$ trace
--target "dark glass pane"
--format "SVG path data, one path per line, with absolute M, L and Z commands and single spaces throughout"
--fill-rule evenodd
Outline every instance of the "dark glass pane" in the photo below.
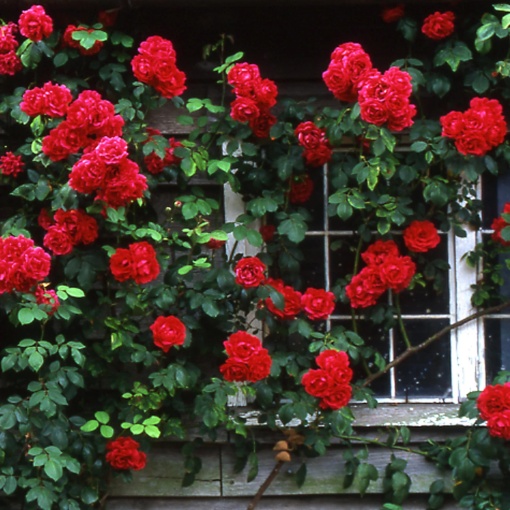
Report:
M 485 319 L 485 341 L 486 371 L 487 381 L 491 382 L 492 380 L 500 370 L 510 370 L 510 319 Z
M 445 314 L 449 313 L 448 271 L 437 269 L 434 265 L 434 261 L 441 260 L 448 261 L 448 245 L 446 236 L 442 235 L 440 244 L 435 248 L 425 254 L 421 254 L 418 259 L 413 257 L 417 265 L 417 270 L 425 274 L 425 278 L 426 286 L 417 285 L 411 290 L 405 290 L 401 293 L 400 300 L 401 308 L 403 314 Z M 427 262 L 430 266 L 434 280 L 439 283 L 437 291 L 434 287 L 433 282 L 428 279 L 426 273 Z
M 323 236 L 307 236 L 301 246 L 304 257 L 302 264 L 303 285 L 303 290 L 307 287 L 324 288 L 326 283 L 325 272 L 325 265 L 324 240 Z
M 450 335 L 446 335 L 433 344 L 409 358 L 396 368 L 396 375 L 397 397 L 441 397 L 446 398 L 451 396 L 451 368 Z M 432 335 L 448 325 L 448 320 L 407 320 L 405 326 L 412 345 L 418 345 Z M 399 330 L 395 328 L 396 356 L 405 350 L 405 345 Z
M 309 211 L 311 218 L 308 224 L 309 230 L 318 230 L 323 231 L 325 227 L 324 222 L 324 197 L 323 174 L 322 169 L 315 169 L 309 172 L 310 177 L 314 184 L 313 192 L 310 198 L 303 206 Z

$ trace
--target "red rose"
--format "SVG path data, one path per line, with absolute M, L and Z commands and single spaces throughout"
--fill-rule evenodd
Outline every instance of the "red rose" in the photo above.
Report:
M 271 358 L 268 353 L 267 349 L 263 348 L 259 339 L 252 334 L 242 331 L 231 334 L 224 344 L 228 358 L 220 367 L 220 371 L 227 381 L 245 381 L 256 382 L 269 376 L 272 362 Z
M 128 247 L 132 258 L 132 277 L 137 284 L 145 284 L 157 278 L 160 272 L 160 266 L 157 260 L 155 250 L 149 243 L 142 241 L 143 242 L 133 243 Z
M 257 257 L 246 257 L 239 260 L 235 267 L 236 283 L 244 287 L 244 288 L 257 287 L 264 282 L 265 278 L 266 265 Z
M 271 371 L 272 359 L 268 353 L 267 349 L 261 348 L 255 355 L 251 357 L 248 366 L 248 372 L 247 381 L 254 383 L 263 379 L 269 376 Z
M 290 180 L 289 199 L 290 203 L 295 204 L 301 204 L 307 202 L 313 192 L 314 188 L 314 184 L 312 180 L 308 174 L 303 175 L 294 177 Z
M 349 364 L 349 359 L 346 353 L 333 350 L 326 350 L 319 354 L 316 359 L 317 365 L 321 368 L 308 370 L 303 376 L 301 382 L 306 392 L 311 395 L 320 399 L 319 406 L 324 409 L 329 409 L 336 410 L 346 406 L 351 398 L 352 390 L 350 383 L 353 374 Z
M 270 224 L 265 224 L 267 225 L 262 225 L 259 229 L 259 231 L 261 235 L 264 242 L 267 243 L 271 242 L 273 239 L 276 231 L 276 227 L 275 226 Z
M 294 132 L 298 139 L 299 145 L 306 149 L 312 149 L 316 148 L 320 145 L 325 141 L 325 131 L 317 126 L 311 121 L 301 123 L 296 127 Z
M 70 234 L 63 226 L 51 225 L 47 230 L 43 240 L 43 245 L 56 255 L 65 255 L 72 252 L 74 245 L 73 240 Z
M 335 306 L 335 297 L 333 293 L 323 289 L 307 288 L 301 299 L 301 304 L 308 318 L 312 320 L 323 320 L 329 317 L 334 310 Z
M 364 267 L 359 274 L 355 275 L 345 289 L 347 297 L 348 297 L 353 308 L 364 308 L 375 305 L 378 299 L 387 289 L 386 284 L 382 281 L 378 265 Z
M 327 87 L 339 101 L 354 102 L 357 100 L 359 84 L 372 69 L 372 64 L 369 56 L 358 43 L 353 43 L 349 42 L 340 45 L 333 51 L 328 69 L 322 75 L 324 81 Z
M 237 358 L 228 358 L 220 367 L 219 369 L 225 380 L 231 382 L 243 382 L 248 380 L 249 374 L 249 367 L 247 363 Z
M 505 440 L 510 440 L 510 408 L 492 415 L 488 418 L 487 423 L 488 428 L 490 436 L 498 437 Z
M 386 23 L 393 23 L 397 21 L 403 17 L 405 13 L 405 8 L 404 4 L 396 4 L 398 5 L 384 7 L 381 14 L 382 19 Z
M 39 5 L 33 5 L 28 9 L 21 12 L 18 22 L 20 33 L 27 38 L 35 42 L 41 41 L 43 38 L 47 38 L 53 31 L 53 22 L 50 16 L 47 15 L 43 7 Z
M 99 142 L 94 150 L 98 157 L 107 165 L 117 165 L 128 156 L 128 150 L 127 142 L 119 136 L 111 137 L 104 136 Z
M 123 248 L 118 248 L 115 252 L 110 258 L 110 270 L 112 274 L 117 281 L 122 282 L 126 281 L 132 277 L 133 271 L 133 262 L 130 250 Z
M 160 348 L 166 353 L 167 353 L 172 346 L 182 345 L 184 343 L 186 336 L 186 327 L 176 316 L 159 316 L 150 327 L 153 334 L 153 340 L 155 345 Z
M 413 252 L 422 253 L 426 252 L 436 247 L 440 241 L 440 237 L 436 228 L 433 223 L 427 220 L 420 221 L 415 220 L 403 231 L 403 239 L 407 248 Z
M 491 148 L 485 135 L 483 132 L 471 130 L 465 132 L 455 140 L 455 146 L 459 153 L 466 155 L 482 156 L 486 154 Z
M 256 118 L 260 115 L 260 110 L 257 104 L 253 99 L 245 97 L 237 97 L 231 104 L 231 110 L 230 114 L 233 119 L 239 122 L 243 123 L 247 122 Z
M 151 36 L 141 43 L 138 49 L 138 54 L 132 59 L 131 64 L 132 70 L 134 75 L 138 80 L 151 86 L 164 97 L 170 99 L 182 94 L 186 89 L 186 75 L 176 67 L 176 54 L 171 41 L 158 36 Z
M 256 64 L 240 63 L 235 63 L 229 71 L 227 77 L 228 83 L 237 89 L 247 88 L 251 90 L 251 84 L 261 78 L 258 66 Z
M 246 362 L 261 349 L 261 342 L 259 338 L 249 333 L 243 331 L 239 331 L 230 335 L 223 345 L 224 345 L 226 352 L 229 357 L 235 358 Z
M 217 239 L 211 238 L 206 244 L 208 248 L 209 248 L 214 250 L 222 248 L 226 243 L 226 241 Z
M 500 413 L 506 410 L 510 410 L 510 382 L 503 384 L 487 385 L 477 398 L 477 405 L 481 419 L 488 420 L 492 415 Z
M 20 59 L 14 50 L 4 53 L 0 53 L 0 75 L 8 75 L 13 76 L 23 68 L 22 64 Z
M 422 33 L 431 39 L 436 40 L 444 39 L 453 33 L 455 26 L 454 27 L 455 16 L 453 12 L 447 11 L 443 13 L 436 11 L 436 12 L 426 17 L 421 28 Z
M 271 128 L 277 121 L 276 117 L 267 110 L 265 109 L 261 109 L 257 117 L 249 120 L 248 124 L 252 131 L 254 135 L 258 138 L 265 138 L 269 137 Z
M 368 265 L 378 265 L 384 262 L 384 261 L 389 255 L 398 256 L 399 254 L 399 250 L 397 244 L 392 240 L 377 240 L 366 249 L 361 255 L 362 260 Z
M 380 276 L 381 280 L 384 284 L 395 292 L 400 292 L 404 290 L 409 286 L 416 271 L 416 265 L 409 256 L 389 256 L 380 267 Z
M 51 289 L 47 289 L 40 285 L 36 288 L 35 295 L 36 299 L 36 303 L 42 307 L 49 315 L 53 315 L 58 309 L 60 305 L 59 299 L 55 291 Z
M 315 167 L 319 167 L 329 162 L 332 156 L 332 148 L 330 147 L 328 142 L 326 142 L 313 149 L 305 149 L 303 152 L 303 157 L 307 166 Z
M 334 383 L 333 379 L 327 371 L 323 369 L 309 369 L 303 376 L 301 382 L 306 392 L 315 397 L 322 397 L 330 393 Z
M 123 470 L 127 470 L 131 469 L 136 470 L 142 470 L 146 465 L 146 454 L 139 450 L 139 443 L 130 437 L 120 437 L 116 439 L 109 441 L 106 446 L 106 460 L 114 469 Z
M 15 178 L 24 171 L 25 166 L 21 156 L 17 155 L 10 151 L 8 151 L 2 156 L 0 156 L 0 171 L 2 175 L 13 176 L 11 177 Z
M 49 254 L 39 247 L 33 247 L 23 253 L 18 260 L 18 265 L 13 267 L 12 280 L 14 289 L 23 292 L 29 292 L 34 285 L 44 279 L 49 273 L 51 264 L 51 260 Z
M 348 405 L 352 395 L 352 387 L 348 384 L 344 384 L 340 385 L 335 385 L 334 390 L 328 394 L 321 398 L 320 407 L 324 409 L 338 410 Z
M 501 217 L 498 217 L 493 220 L 491 227 L 494 231 L 491 236 L 494 242 L 501 244 L 503 246 L 510 246 L 510 241 L 506 241 L 502 238 L 501 233 L 502 229 L 510 225 Z
M 284 302 L 284 308 L 280 309 L 275 306 L 273 301 L 270 297 L 265 299 L 265 304 L 268 310 L 280 319 L 288 320 L 286 319 L 292 319 L 298 315 L 302 308 L 301 301 L 302 297 L 301 293 L 289 286 L 284 285 L 283 281 L 270 279 L 271 280 L 266 281 L 266 285 L 269 285 L 282 294 Z
M 452 138 L 457 138 L 461 134 L 464 129 L 464 116 L 462 112 L 452 111 L 445 115 L 440 117 L 440 123 L 442 127 L 442 136 Z
M 114 8 L 110 9 L 104 10 L 99 11 L 98 16 L 98 22 L 102 24 L 106 28 L 114 26 L 116 22 L 120 8 Z

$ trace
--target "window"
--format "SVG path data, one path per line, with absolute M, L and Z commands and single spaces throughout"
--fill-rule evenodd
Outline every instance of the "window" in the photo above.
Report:
M 510 366 L 510 314 L 502 313 L 472 320 L 448 332 L 430 347 L 418 353 L 371 385 L 381 403 L 396 404 L 458 404 L 469 392 L 483 387 L 497 371 Z M 434 251 L 434 256 L 447 261 L 450 266 L 444 292 L 436 295 L 429 287 L 418 287 L 403 294 L 402 305 L 403 320 L 414 345 L 477 312 L 471 305 L 472 286 L 477 282 L 479 271 L 468 264 L 465 254 L 474 249 L 477 243 L 492 232 L 489 227 L 492 220 L 501 211 L 505 188 L 491 181 L 483 184 L 493 210 L 485 206 L 483 230 L 467 229 L 467 237 L 457 237 L 451 232 L 441 234 L 441 243 Z M 353 235 L 348 223 L 328 214 L 329 177 L 328 166 L 314 172 L 315 190 L 307 206 L 312 216 L 303 246 L 306 256 L 303 264 L 304 284 L 331 289 L 338 278 L 352 273 L 353 257 L 348 244 Z M 390 362 L 401 353 L 403 343 L 397 327 L 386 332 L 379 328 L 362 324 L 359 333 L 368 344 L 373 343 L 382 349 L 386 362 Z M 327 329 L 340 324 L 351 328 L 351 308 L 341 303 L 327 322 Z M 227 189 L 225 196 L 226 219 L 231 222 L 242 209 L 242 199 Z M 255 255 L 257 251 L 248 244 L 237 248 L 245 255 Z M 500 196 L 497 202 L 493 198 L 498 192 Z M 406 413 L 408 408 L 402 405 L 402 413 Z

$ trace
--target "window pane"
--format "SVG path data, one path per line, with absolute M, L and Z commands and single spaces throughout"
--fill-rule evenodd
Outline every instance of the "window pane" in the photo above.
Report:
M 396 368 L 396 393 L 398 397 L 439 397 L 446 398 L 451 397 L 451 366 L 450 335 L 446 335 L 425 349 L 415 354 L 410 362 L 406 362 Z M 406 320 L 405 326 L 412 345 L 418 345 L 429 337 L 448 325 L 448 320 Z M 404 351 L 405 345 L 400 332 L 395 329 L 396 355 Z

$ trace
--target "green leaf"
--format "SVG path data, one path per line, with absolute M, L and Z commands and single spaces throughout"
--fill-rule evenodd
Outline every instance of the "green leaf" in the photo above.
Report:
M 31 368 L 36 372 L 38 372 L 44 363 L 44 359 L 42 355 L 36 350 L 34 350 L 30 355 L 28 359 L 28 363 Z
M 290 241 L 297 243 L 299 243 L 303 241 L 305 237 L 307 229 L 307 226 L 302 217 L 302 216 L 296 213 L 297 214 L 291 214 L 288 219 L 282 221 L 278 227 L 278 234 L 287 236 Z
M 57 481 L 62 477 L 63 471 L 61 463 L 57 459 L 49 458 L 45 464 L 43 469 L 47 476 L 53 480 Z
M 33 310 L 29 308 L 21 308 L 19 311 L 17 316 L 20 323 L 24 325 L 32 323 L 35 319 Z
M 108 425 L 101 425 L 100 428 L 100 432 L 101 436 L 108 439 L 113 437 L 114 433 L 114 428 Z
M 101 411 L 97 411 L 94 415 L 97 421 L 102 424 L 108 424 L 110 420 L 110 415 L 109 417 L 108 413 Z
M 99 426 L 99 423 L 95 420 L 90 420 L 88 421 L 80 427 L 80 431 L 81 430 L 84 432 L 92 432 L 96 430 Z

